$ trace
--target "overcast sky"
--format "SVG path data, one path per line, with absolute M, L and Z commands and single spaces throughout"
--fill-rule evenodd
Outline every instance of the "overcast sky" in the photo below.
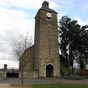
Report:
M 8 67 L 14 68 L 14 67 L 18 68 L 19 64 L 18 66 L 18 61 L 15 60 L 15 58 L 11 52 L 12 51 L 11 49 L 10 40 L 13 39 L 18 38 L 16 37 L 20 34 L 23 34 L 28 33 L 33 36 L 34 30 L 34 18 L 38 10 L 41 6 L 41 5 L 44 0 L 0 0 L 0 67 L 3 67 L 3 64 L 6 63 L 8 64 Z M 88 0 L 47 0 L 50 4 L 50 8 L 51 8 L 57 11 L 58 13 L 58 20 L 62 17 L 60 16 L 66 15 L 70 17 L 71 19 L 75 19 L 79 21 L 77 22 L 82 25 L 84 25 L 88 24 Z

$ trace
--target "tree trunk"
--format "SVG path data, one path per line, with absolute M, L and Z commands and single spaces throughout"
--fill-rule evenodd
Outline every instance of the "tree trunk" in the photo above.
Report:
M 24 71 L 22 67 L 21 72 L 21 83 L 23 86 L 24 82 Z

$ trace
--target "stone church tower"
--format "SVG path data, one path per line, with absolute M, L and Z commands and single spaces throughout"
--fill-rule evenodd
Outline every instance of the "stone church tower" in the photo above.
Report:
M 60 75 L 59 57 L 58 44 L 58 32 L 57 17 L 57 12 L 49 8 L 49 3 L 46 1 L 44 1 L 42 5 L 42 6 L 37 13 L 36 17 L 35 18 L 35 69 L 38 70 L 39 74 L 38 72 L 39 77 L 59 77 Z
M 49 3 L 46 1 L 44 1 L 41 8 L 38 11 L 35 17 L 35 38 L 34 45 L 26 50 L 22 56 L 21 59 L 22 61 L 23 59 L 24 63 L 26 63 L 24 68 L 25 78 L 59 78 L 60 76 L 60 65 L 59 58 L 58 41 L 58 33 L 57 16 L 57 12 L 49 8 Z M 20 65 L 20 69 L 22 68 Z

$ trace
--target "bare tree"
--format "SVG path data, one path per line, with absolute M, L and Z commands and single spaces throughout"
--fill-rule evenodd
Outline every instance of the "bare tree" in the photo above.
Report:
M 15 54 L 16 60 L 18 60 L 20 63 L 20 67 L 22 68 L 19 68 L 21 72 L 21 84 L 24 84 L 24 80 L 23 82 L 24 78 L 24 72 L 23 74 L 24 70 L 24 67 L 25 63 L 24 65 L 25 60 L 22 59 L 21 61 L 21 57 L 22 55 L 25 51 L 25 50 L 31 46 L 32 46 L 32 37 L 29 36 L 31 35 L 25 34 L 26 35 L 19 34 L 18 37 L 17 37 L 13 40 L 11 40 L 11 45 L 13 52 L 14 56 Z

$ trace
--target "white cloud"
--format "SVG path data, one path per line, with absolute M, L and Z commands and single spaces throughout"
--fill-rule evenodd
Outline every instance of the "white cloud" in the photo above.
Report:
M 25 26 L 28 21 L 26 18 L 26 20 L 25 19 L 26 16 L 27 18 L 27 14 L 21 11 L 18 11 L 4 8 L 0 7 L 0 29 L 3 30 L 9 29 L 9 30 L 13 28 L 18 27 L 15 29 L 19 29 L 18 26 L 20 23 L 24 22 L 24 24 Z M 26 21 L 27 20 L 27 22 L 24 21 Z
M 61 19 L 62 16 L 66 16 L 66 13 L 64 12 L 60 12 L 58 15 L 58 19 Z
M 84 25 L 88 25 L 88 20 L 85 21 L 81 19 L 78 17 L 74 16 L 74 19 L 78 21 L 78 25 L 79 24 L 83 26 Z
M 0 68 L 4 68 L 4 64 L 7 64 L 7 68 L 13 68 L 18 69 L 19 67 L 19 63 L 18 62 L 14 62 L 9 60 L 0 60 L 0 62 L 3 62 L 1 63 L 0 64 Z
M 24 33 L 26 31 L 30 31 L 33 30 L 34 26 L 34 24 L 33 20 L 30 20 L 31 16 L 30 18 L 30 15 L 22 11 L 14 10 L 1 7 L 0 8 L 0 34 L 4 35 L 4 34 L 8 29 L 9 32 L 13 32 L 14 33 L 15 32 L 16 34 L 16 30 L 18 32 L 23 32 Z M 30 29 L 31 27 L 31 30 Z
M 50 8 L 54 9 L 58 8 L 61 8 L 61 6 L 54 2 L 50 1 Z
M 15 38 L 16 36 L 16 34 L 20 32 L 23 33 L 25 33 L 25 31 L 30 31 L 30 28 L 33 29 L 33 21 L 30 20 L 30 18 L 31 18 L 29 14 L 23 11 L 14 9 L 9 9 L 4 6 L 6 4 L 4 2 L 2 3 L 1 2 L 0 0 L 0 46 L 2 46 L 0 49 L 0 59 L 3 59 L 1 63 L 4 63 L 3 60 L 7 60 L 11 61 L 13 58 L 13 63 L 15 58 L 14 56 L 14 59 L 12 55 L 10 55 L 11 49 L 10 51 L 11 47 L 9 46 L 9 42 L 8 42 L 10 38 L 14 36 Z M 6 3 L 6 0 L 2 0 L 5 1 Z M 3 6 L 2 8 L 1 3 Z M 14 66 L 16 66 L 15 64 Z
M 2 59 L 2 60 L 11 58 L 11 55 L 5 52 L 3 53 L 4 52 L 0 52 L 0 59 Z
M 1 47 L 0 48 L 0 53 L 4 52 L 8 52 L 8 49 L 10 49 L 9 45 L 8 44 L 6 40 L 6 42 L 2 40 L 0 40 L 0 46 L 3 46 Z M 8 47 L 9 48 L 7 48 L 7 47 Z
M 85 22 L 79 18 L 76 18 L 76 19 L 81 26 L 82 24 L 82 26 L 86 24 L 86 22 Z

